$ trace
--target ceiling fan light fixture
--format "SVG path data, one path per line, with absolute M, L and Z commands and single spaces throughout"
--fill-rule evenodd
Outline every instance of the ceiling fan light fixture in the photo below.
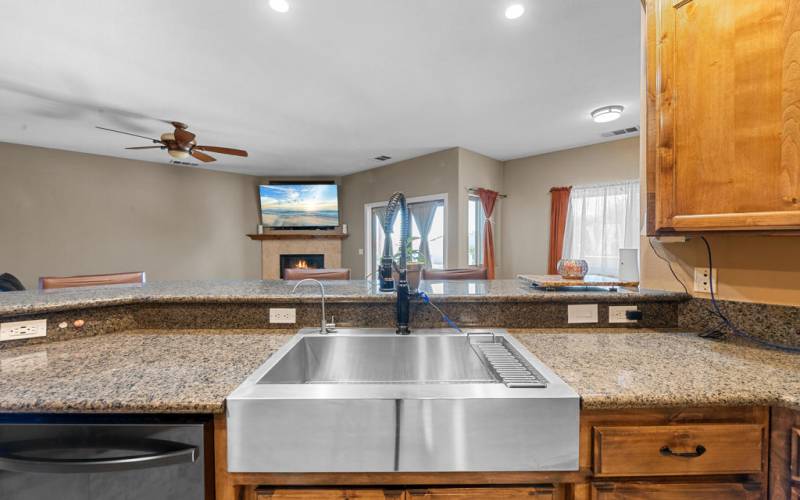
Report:
M 624 107 L 620 105 L 612 105 L 610 106 L 606 106 L 596 109 L 590 113 L 594 123 L 607 123 L 619 119 L 622 115 Z
M 181 150 L 176 150 L 170 149 L 169 151 L 168 149 L 168 154 L 172 157 L 176 159 L 181 160 L 188 158 L 191 154 L 187 151 Z
M 281 13 L 287 13 L 290 7 L 289 4 L 286 0 L 269 0 L 269 5 L 274 11 Z

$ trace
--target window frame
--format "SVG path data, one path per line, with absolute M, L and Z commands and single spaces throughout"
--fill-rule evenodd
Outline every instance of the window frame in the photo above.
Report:
M 471 267 L 480 267 L 484 265 L 484 239 L 485 225 L 487 221 L 480 197 L 476 195 L 470 194 L 467 201 L 467 216 L 469 221 L 470 209 L 470 202 L 475 202 L 475 215 L 476 221 L 475 242 L 476 254 L 475 263 L 470 263 L 469 249 L 472 242 L 469 236 L 469 222 L 467 224 L 467 265 Z
M 377 271 L 373 267 L 372 257 L 373 245 L 372 211 L 375 208 L 388 206 L 388 199 L 387 201 L 368 203 L 364 204 L 364 232 L 365 236 L 364 247 L 365 279 L 375 280 L 376 276 L 369 276 Z M 442 215 L 443 221 L 443 266 L 447 270 L 448 260 L 448 193 L 441 193 L 437 194 L 406 198 L 407 204 L 434 201 L 441 201 L 443 205 L 443 211 Z

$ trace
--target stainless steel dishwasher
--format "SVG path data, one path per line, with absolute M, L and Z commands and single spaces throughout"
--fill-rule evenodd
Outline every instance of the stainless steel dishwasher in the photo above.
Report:
M 205 454 L 209 423 L 199 420 L 147 417 L 45 416 L 0 416 L 0 500 L 47 500 L 57 498 L 61 500 L 203 500 L 213 493 L 206 487 Z

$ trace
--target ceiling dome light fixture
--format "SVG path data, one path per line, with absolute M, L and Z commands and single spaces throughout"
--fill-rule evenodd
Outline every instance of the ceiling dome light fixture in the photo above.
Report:
M 505 17 L 508 19 L 516 19 L 520 17 L 524 14 L 525 10 L 524 6 L 520 4 L 512 4 L 506 8 L 505 13 Z
M 620 105 L 612 105 L 599 108 L 591 112 L 591 117 L 595 123 L 607 123 L 619 119 L 622 115 L 624 107 Z
M 274 10 L 281 13 L 287 13 L 290 7 L 289 4 L 286 0 L 269 0 L 269 6 Z

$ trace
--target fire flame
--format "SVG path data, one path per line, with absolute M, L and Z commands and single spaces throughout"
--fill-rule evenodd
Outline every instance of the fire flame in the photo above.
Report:
M 308 268 L 308 264 L 304 259 L 300 259 L 296 264 L 295 268 L 300 269 L 306 269 Z

